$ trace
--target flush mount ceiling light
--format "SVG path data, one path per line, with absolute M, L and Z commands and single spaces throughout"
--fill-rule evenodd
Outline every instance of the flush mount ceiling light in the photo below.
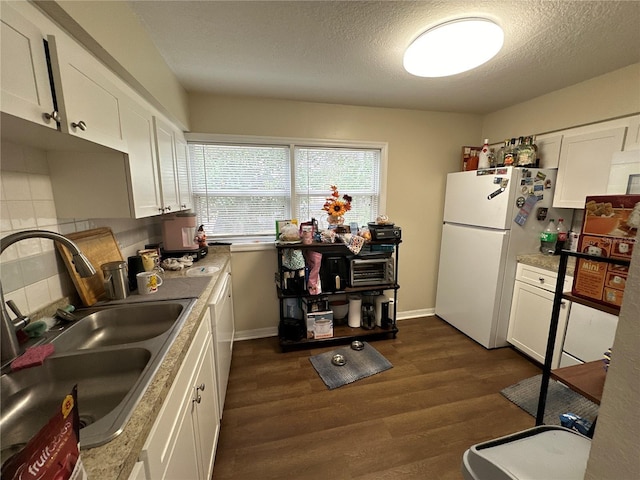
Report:
M 503 46 L 504 34 L 500 26 L 487 19 L 481 18 L 465 18 L 444 23 L 427 30 L 412 42 L 405 52 L 403 64 L 405 69 L 413 75 L 424 77 L 440 77 L 452 75 L 473 69 L 485 63 L 497 54 Z

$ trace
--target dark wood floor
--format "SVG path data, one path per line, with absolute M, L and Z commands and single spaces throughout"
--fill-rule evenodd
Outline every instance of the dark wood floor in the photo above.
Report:
M 399 322 L 398 338 L 370 343 L 394 365 L 392 369 L 334 390 L 329 391 L 310 363 L 309 356 L 339 347 L 281 353 L 276 338 L 235 342 L 227 395 L 213 476 L 214 480 L 277 479 L 317 480 L 384 479 L 461 479 L 461 461 L 463 452 L 471 445 L 534 426 L 533 418 L 500 395 L 500 389 L 541 372 L 538 367 L 510 348 L 486 350 L 435 316 Z

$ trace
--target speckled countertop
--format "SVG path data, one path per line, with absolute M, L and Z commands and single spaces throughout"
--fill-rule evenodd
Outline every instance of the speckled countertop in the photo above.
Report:
M 560 259 L 559 255 L 548 256 L 550 255 L 537 254 L 517 255 L 517 262 L 555 272 L 558 272 Z M 575 257 L 569 257 L 567 265 L 566 274 L 568 276 L 574 276 L 575 261 Z
M 186 277 L 186 270 L 174 272 L 167 271 L 164 277 L 167 282 L 152 299 L 179 298 L 174 295 L 185 295 L 179 289 L 180 278 L 192 287 L 192 296 L 197 295 L 198 299 L 162 363 L 120 435 L 105 445 L 93 448 L 81 450 L 81 457 L 89 478 L 93 480 L 127 480 L 138 458 L 147 437 L 173 382 L 203 317 L 211 294 L 223 270 L 230 260 L 230 252 L 228 247 L 209 247 L 209 252 L 207 256 L 194 264 L 194 266 L 213 266 L 221 268 L 218 272 L 206 277 Z M 139 301 L 141 296 L 132 294 L 126 301 Z M 170 285 L 176 286 L 173 294 L 168 290 Z

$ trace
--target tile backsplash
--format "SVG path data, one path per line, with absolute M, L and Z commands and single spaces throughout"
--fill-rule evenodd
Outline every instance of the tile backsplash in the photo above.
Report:
M 1 182 L 0 215 L 0 237 L 22 230 L 39 229 L 65 234 L 100 227 L 111 227 L 124 258 L 134 254 L 146 244 L 159 242 L 161 238 L 161 224 L 157 218 L 141 219 L 62 219 L 57 217 L 46 150 L 3 141 L 0 147 L 0 178 Z M 29 314 L 74 293 L 75 289 L 64 264 L 51 240 L 45 239 L 28 239 L 16 243 L 3 252 L 0 261 L 0 277 L 6 301 L 13 300 L 24 314 Z

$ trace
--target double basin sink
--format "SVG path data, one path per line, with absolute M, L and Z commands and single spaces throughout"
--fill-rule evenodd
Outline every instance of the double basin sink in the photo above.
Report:
M 44 361 L 43 365 L 13 372 L 9 371 L 0 375 L 0 421 L 2 461 L 20 449 L 51 418 L 74 385 L 78 384 L 78 402 L 81 427 L 80 443 L 83 448 L 101 445 L 115 438 L 123 429 L 193 307 L 196 299 L 186 299 L 106 306 L 86 309 L 76 312 L 78 319 L 62 330 L 51 334 L 43 343 L 53 343 L 56 352 Z

